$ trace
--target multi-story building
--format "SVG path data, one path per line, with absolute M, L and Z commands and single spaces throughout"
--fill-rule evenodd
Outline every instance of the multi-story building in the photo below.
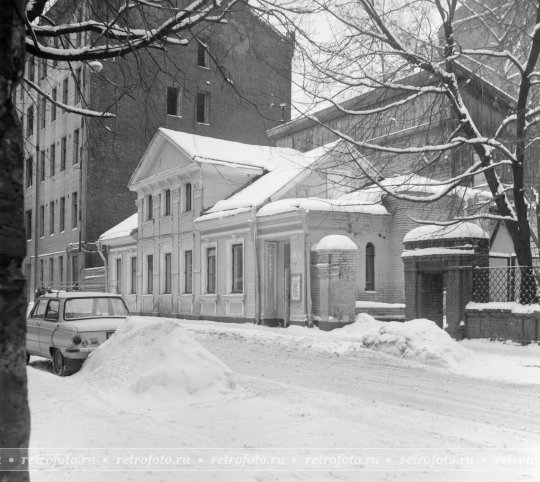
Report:
M 126 188 L 129 179 L 157 128 L 166 127 L 199 135 L 265 145 L 269 143 L 266 130 L 290 119 L 290 85 L 293 38 L 282 35 L 253 15 L 247 6 L 239 6 L 231 13 L 228 24 L 204 26 L 195 31 L 187 46 L 171 45 L 165 50 L 143 51 L 121 58 L 92 62 L 57 62 L 28 58 L 25 75 L 54 99 L 65 104 L 116 114 L 114 119 L 92 118 L 66 112 L 24 86 L 17 94 L 17 101 L 23 124 L 26 157 L 24 165 L 25 208 L 27 232 L 27 254 L 24 264 L 30 295 L 41 285 L 63 288 L 78 287 L 82 269 L 102 264 L 93 244 L 100 234 L 135 211 L 135 196 Z M 85 17 L 85 5 L 74 12 L 73 2 L 59 1 L 50 14 L 68 19 Z M 74 33 L 60 40 L 63 46 L 85 43 L 84 35 Z

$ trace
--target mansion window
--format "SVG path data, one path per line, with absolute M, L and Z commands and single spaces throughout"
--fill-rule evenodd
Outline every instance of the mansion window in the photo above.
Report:
M 184 252 L 184 293 L 189 294 L 193 293 L 192 280 L 193 269 L 192 256 L 192 251 L 190 250 Z
M 188 182 L 185 186 L 184 192 L 185 198 L 185 202 L 184 207 L 185 205 L 185 211 L 191 211 L 192 209 L 192 185 Z
M 243 276 L 244 278 L 243 269 L 243 244 L 233 244 L 232 247 L 232 293 L 243 293 Z
M 164 257 L 164 286 L 163 293 L 166 294 L 170 294 L 171 292 L 172 279 L 171 264 L 171 253 L 166 253 Z
M 147 255 L 147 290 L 146 290 L 148 294 L 152 294 L 153 292 L 153 255 Z
M 122 259 L 117 257 L 116 262 L 116 285 L 117 293 L 120 294 L 122 293 Z
M 119 294 L 123 293 L 122 292 L 122 258 L 116 258 L 116 292 Z
M 366 246 L 366 251 L 365 258 L 366 262 L 365 283 L 365 291 L 375 291 L 375 249 L 373 243 L 368 243 Z
M 136 275 L 137 277 L 137 258 L 135 257 L 131 257 L 131 264 L 130 268 L 131 284 L 130 291 L 131 295 L 136 293 L 137 280 Z
M 171 215 L 171 193 L 170 189 L 166 189 L 164 192 L 164 196 L 163 215 L 167 216 Z
M 153 218 L 153 199 L 152 195 L 147 195 L 146 198 L 146 219 L 148 220 L 152 220 Z
M 211 247 L 206 250 L 206 293 L 216 293 L 216 247 Z

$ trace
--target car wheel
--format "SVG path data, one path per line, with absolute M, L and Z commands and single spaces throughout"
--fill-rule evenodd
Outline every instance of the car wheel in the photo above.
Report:
M 30 355 L 27 351 L 26 354 L 26 365 L 30 364 L 29 363 L 30 357 Z
M 56 375 L 61 376 L 65 376 L 69 374 L 66 365 L 66 361 L 60 350 L 56 349 L 52 353 L 53 370 Z

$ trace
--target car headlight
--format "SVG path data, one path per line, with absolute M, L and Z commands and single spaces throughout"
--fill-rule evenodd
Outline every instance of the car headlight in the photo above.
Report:
M 81 343 L 82 339 L 78 334 L 76 335 L 74 335 L 72 339 L 73 344 L 78 345 Z

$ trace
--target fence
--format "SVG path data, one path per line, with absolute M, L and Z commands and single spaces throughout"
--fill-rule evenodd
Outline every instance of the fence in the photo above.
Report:
M 496 302 L 517 302 L 525 305 L 537 303 L 538 299 L 540 279 L 540 267 L 504 266 L 502 267 L 476 267 L 473 271 L 473 301 L 481 303 Z

